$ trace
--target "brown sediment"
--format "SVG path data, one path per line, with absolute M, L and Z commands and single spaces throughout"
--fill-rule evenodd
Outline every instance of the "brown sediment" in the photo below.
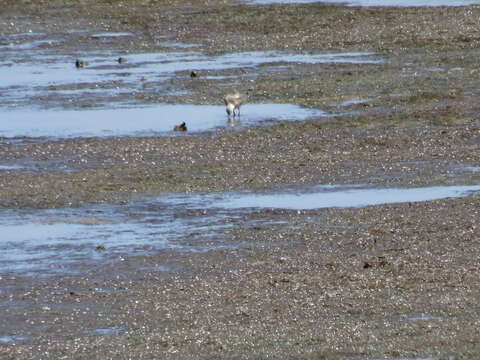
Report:
M 372 51 L 385 59 L 383 64 L 294 64 L 275 72 L 246 69 L 228 70 L 239 78 L 243 90 L 254 85 L 254 102 L 294 103 L 331 110 L 333 117 L 229 131 L 206 132 L 197 136 L 145 138 L 126 137 L 28 141 L 0 146 L 0 159 L 17 163 L 36 163 L 35 172 L 13 170 L 0 172 L 0 205 L 4 208 L 49 208 L 105 202 L 127 204 L 132 198 L 155 196 L 171 192 L 211 192 L 246 189 L 275 189 L 290 185 L 370 183 L 380 185 L 412 186 L 450 184 L 479 184 L 479 173 L 457 169 L 480 166 L 478 106 L 478 32 L 480 6 L 431 8 L 354 8 L 325 4 L 257 6 L 226 4 L 222 1 L 83 1 L 72 4 L 60 0 L 53 2 L 6 2 L 0 18 L 0 33 L 7 35 L 31 30 L 64 39 L 58 54 L 77 54 L 89 50 L 121 50 L 127 52 L 159 51 L 161 36 L 173 36 L 168 40 L 200 44 L 200 50 L 210 54 L 262 50 L 274 50 L 306 53 Z M 465 198 L 360 208 L 305 211 L 259 211 L 247 216 L 274 219 L 291 225 L 287 228 L 274 225 L 236 227 L 222 233 L 223 241 L 234 247 L 201 253 L 166 251 L 84 269 L 80 275 L 38 280 L 34 277 L 2 274 L 0 280 L 0 357 L 5 359 L 112 358 L 229 359 L 247 358 L 304 359 L 433 358 L 474 359 L 479 352 L 477 334 L 479 195 Z M 182 72 L 171 78 L 171 87 L 191 92 L 173 97 L 147 89 L 134 97 L 138 104 L 164 102 L 221 104 L 221 94 L 235 87 L 218 79 L 208 80 L 203 74 L 194 80 Z M 127 31 L 135 36 L 101 42 L 88 35 L 71 37 L 66 30 Z M 38 97 L 31 102 L 41 106 L 49 97 Z M 154 271 L 156 265 L 172 270 L 165 273 Z

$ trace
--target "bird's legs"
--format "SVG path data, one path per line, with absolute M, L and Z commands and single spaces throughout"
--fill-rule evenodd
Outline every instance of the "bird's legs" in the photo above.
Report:
M 240 117 L 240 107 L 236 107 L 238 108 L 234 108 L 233 113 L 234 118 L 235 116 Z M 235 113 L 235 110 L 237 110 L 237 113 Z

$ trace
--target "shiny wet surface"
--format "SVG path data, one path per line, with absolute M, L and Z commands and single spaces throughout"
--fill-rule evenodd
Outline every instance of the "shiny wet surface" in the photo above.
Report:
M 396 189 L 369 189 L 344 186 L 320 186 L 311 190 L 306 193 L 300 193 L 295 191 L 287 192 L 280 194 L 276 193 L 272 194 L 252 194 L 234 195 L 229 199 L 218 201 L 212 206 L 230 208 L 277 208 L 297 210 L 304 210 L 336 207 L 340 208 L 355 207 L 360 207 L 384 204 L 408 202 L 429 201 L 443 198 L 468 196 L 474 192 L 480 191 L 480 185 L 478 186 L 443 186 L 416 188 Z
M 30 338 L 29 336 L 19 335 L 1 335 L 0 333 L 0 344 L 4 344 L 13 343 L 24 341 L 29 339 Z
M 99 205 L 94 207 L 22 211 L 2 210 L 0 224 L 2 235 L 0 242 L 0 272 L 4 273 L 43 276 L 78 272 L 78 265 L 119 262 L 128 256 L 146 254 L 164 249 L 179 251 L 205 251 L 217 248 L 241 246 L 243 244 L 225 243 L 221 240 L 222 233 L 238 226 L 267 226 L 275 223 L 266 216 L 258 218 L 252 223 L 247 216 L 261 209 L 310 210 L 326 208 L 350 208 L 393 203 L 429 201 L 451 197 L 464 197 L 480 192 L 480 186 L 446 186 L 394 189 L 369 188 L 362 185 L 352 186 L 344 185 L 289 189 L 283 192 L 273 192 L 261 194 L 248 192 L 234 193 L 171 195 L 154 200 L 133 202 L 127 205 Z M 169 270 L 160 268 L 156 270 Z
M 5 122 L 0 130 L 0 136 L 7 138 L 24 137 L 42 137 L 57 138 L 121 136 L 154 136 L 180 134 L 173 132 L 174 127 L 185 121 L 187 128 L 187 133 L 207 131 L 219 128 L 236 129 L 278 121 L 300 121 L 315 117 L 324 117 L 330 114 L 318 109 L 310 109 L 290 104 L 245 104 L 242 108 L 241 116 L 230 119 L 226 115 L 224 106 L 179 104 L 161 104 L 153 106 L 105 109 L 80 110 L 20 110 L 4 111 L 3 116 Z
M 46 38 L 45 34 L 35 32 L 5 36 L 0 43 L 0 106 L 8 108 L 61 108 L 70 107 L 81 109 L 92 107 L 111 107 L 117 105 L 142 104 L 145 98 L 157 93 L 165 97 L 173 97 L 185 93 L 185 89 L 170 83 L 176 74 L 188 78 L 191 71 L 195 71 L 203 76 L 216 76 L 230 84 L 227 71 L 235 69 L 248 70 L 253 77 L 260 72 L 267 73 L 287 64 L 361 64 L 370 65 L 381 64 L 384 60 L 377 53 L 365 52 L 300 54 L 291 52 L 271 51 L 262 51 L 235 53 L 216 56 L 206 55 L 197 49 L 195 44 L 165 41 L 157 43 L 161 50 L 147 53 L 127 53 L 114 49 L 78 53 L 73 50 L 60 52 L 65 39 Z M 134 37 L 133 33 L 99 33 L 89 37 L 103 41 Z M 84 31 L 67 35 L 71 37 L 89 36 Z M 82 64 L 76 68 L 76 60 Z M 173 51 L 163 51 L 166 48 Z M 217 101 L 221 102 L 221 95 Z
M 362 6 L 385 7 L 414 7 L 437 6 L 466 6 L 478 4 L 480 3 L 478 0 L 423 0 L 419 1 L 413 0 L 323 0 L 319 1 L 313 0 L 248 0 L 250 3 L 258 5 L 281 4 L 304 4 L 316 2 L 340 4 L 346 4 L 349 6 Z
M 90 270 L 78 279 L 69 272 L 47 279 L 22 277 L 22 272 L 2 277 L 0 335 L 13 336 L 29 335 L 30 339 L 1 345 L 8 358 L 23 359 L 38 357 L 56 359 L 71 355 L 86 358 L 118 357 L 195 359 L 204 354 L 205 358 L 236 358 L 253 354 L 267 358 L 309 358 L 390 359 L 449 358 L 445 352 L 453 350 L 466 359 L 475 345 L 477 290 L 477 197 L 351 209 L 299 210 L 206 209 L 205 218 L 217 211 L 242 213 L 236 227 L 221 234 L 228 245 L 247 241 L 251 248 L 220 248 L 221 239 L 210 239 L 212 252 L 170 251 L 173 258 L 190 270 L 183 273 L 162 274 L 172 264 L 161 249 L 143 257 L 128 256 L 111 263 L 88 259 L 84 266 Z M 242 84 L 244 90 L 262 69 L 265 80 L 271 73 L 273 82 L 261 81 L 260 85 L 272 95 L 260 95 L 257 102 L 304 103 L 324 110 L 324 103 L 342 103 L 351 99 L 374 99 L 373 104 L 346 104 L 350 109 L 367 111 L 368 121 L 388 121 L 375 107 L 391 107 L 402 120 L 423 111 L 412 132 L 369 131 L 348 129 L 351 118 L 344 117 L 330 121 L 338 130 L 324 133 L 325 119 L 244 131 L 240 133 L 152 139 L 72 139 L 16 146 L 8 145 L 29 139 L 8 139 L 2 145 L 2 166 L 23 165 L 23 158 L 33 157 L 42 173 L 29 174 L 20 169 L 2 170 L 2 199 L 16 199 L 6 206 L 64 206 L 65 202 L 49 201 L 49 194 L 75 198 L 117 202 L 119 198 L 106 193 L 148 193 L 152 189 L 207 192 L 229 189 L 277 189 L 288 184 L 343 183 L 371 183 L 391 187 L 436 184 L 477 184 L 479 178 L 469 173 L 459 179 L 445 176 L 462 171 L 439 166 L 434 176 L 427 176 L 420 163 L 435 169 L 442 158 L 453 165 L 479 167 L 475 140 L 479 127 L 461 120 L 465 131 L 458 131 L 452 126 L 426 128 L 418 123 L 424 116 L 437 118 L 442 105 L 453 105 L 453 113 L 461 113 L 449 97 L 435 94 L 442 87 L 461 95 L 468 82 L 457 72 L 444 82 L 436 72 L 428 72 L 432 80 L 411 76 L 411 88 L 402 83 L 381 81 L 394 64 L 364 64 L 319 66 L 279 64 L 283 71 L 268 73 L 268 63 L 243 73 L 237 69 L 202 71 L 194 81 L 187 71 L 176 73 L 171 86 L 152 74 L 137 87 L 142 91 L 130 92 L 128 82 L 103 82 L 86 97 L 77 83 L 53 86 L 48 92 L 26 97 L 34 105 L 45 104 L 44 108 L 83 109 L 165 102 L 154 94 L 184 91 L 183 102 L 216 104 L 223 91 Z M 320 49 L 384 49 L 395 61 L 411 52 L 418 54 L 415 67 L 402 60 L 409 74 L 422 73 L 421 67 L 455 68 L 459 63 L 477 80 L 464 52 L 443 54 L 446 48 L 475 47 L 475 17 L 470 16 L 473 31 L 455 33 L 463 21 L 454 14 L 448 27 L 437 14 L 452 14 L 448 8 L 425 14 L 417 9 L 407 13 L 418 20 L 412 25 L 404 10 L 380 10 L 348 9 L 332 19 L 321 5 L 318 17 L 328 16 L 331 27 L 304 26 L 302 19 L 289 23 L 301 9 L 308 15 L 314 7 L 274 6 L 278 18 L 256 28 L 248 19 L 257 11 L 252 5 L 246 16 L 227 11 L 224 18 L 246 26 L 232 29 L 259 49 L 288 47 L 316 51 Z M 386 105 L 382 94 L 397 93 L 415 94 L 419 84 L 433 95 L 434 108 L 415 103 Z M 155 2 L 137 31 L 154 35 L 153 41 L 163 41 L 157 35 L 169 25 L 158 9 L 164 2 Z M 78 212 L 69 221 L 47 218 L 47 223 L 90 227 L 111 225 L 106 218 Z M 177 11 L 184 25 L 215 24 L 210 7 L 192 15 L 183 7 Z M 78 53 L 57 50 L 73 61 L 96 46 L 110 52 L 117 36 L 106 36 L 91 44 L 83 43 Z M 73 173 L 53 173 L 52 159 L 57 170 L 63 155 L 86 161 Z M 128 53 L 113 53 L 111 66 L 129 66 Z M 384 24 L 381 11 L 391 12 L 384 32 L 373 33 L 367 24 Z M 262 223 L 263 218 L 285 220 L 291 231 Z M 107 32 L 107 16 L 85 36 Z M 444 317 L 446 321 L 407 320 L 421 314 Z M 206 37 L 184 35 L 186 42 L 206 44 L 212 33 Z M 138 5 L 131 19 L 136 22 L 145 3 L 122 2 L 122 6 Z M 440 34 L 414 31 L 431 23 L 438 25 Z M 114 245 L 95 245 L 95 255 L 114 251 Z M 110 31 L 137 34 L 134 27 L 116 26 Z M 180 243 L 186 247 L 203 240 L 194 234 Z M 41 19 L 63 30 L 56 17 L 40 15 Z M 181 186 L 171 190 L 162 182 L 166 175 Z M 189 147 L 215 154 L 211 157 L 189 153 Z M 422 54 L 423 47 L 441 61 L 433 63 Z M 181 211 L 181 217 L 195 216 L 203 210 Z M 284 94 L 297 94 L 296 89 L 306 89 L 298 100 Z M 32 202 L 18 201 L 22 189 Z M 165 171 L 168 156 L 176 171 Z M 254 218 L 260 221 L 256 226 L 241 225 Z M 213 184 L 195 188 L 197 179 Z M 126 333 L 107 334 L 112 329 L 127 329 Z M 121 42 L 137 41 L 136 36 L 126 36 Z M 38 42 L 38 49 L 58 45 Z M 59 180 L 80 185 L 67 188 Z M 128 59 L 126 63 L 115 62 L 119 55 Z M 227 173 L 228 184 L 217 185 Z M 119 161 L 112 161 L 111 153 L 119 153 Z M 106 13 L 121 8 L 113 3 Z M 60 40 L 55 35 L 37 40 Z M 144 180 L 155 186 L 138 186 Z M 203 175 L 207 172 L 219 173 L 216 177 Z M 280 172 L 298 174 L 287 178 Z M 272 195 L 258 191 L 249 195 Z M 367 121 L 366 129 L 376 128 Z M 205 77 L 216 76 L 215 83 Z
M 196 251 L 202 251 L 203 247 L 183 246 L 181 242 L 185 237 L 210 237 L 222 229 L 229 226 L 230 219 L 225 219 L 225 215 L 218 212 L 204 216 L 193 216 L 186 213 L 184 219 L 180 215 L 184 209 L 180 207 L 144 204 L 133 204 L 128 207 L 101 206 L 83 209 L 71 209 L 36 211 L 4 211 L 1 222 L 2 233 L 0 263 L 0 270 L 3 274 L 10 273 L 19 273 L 33 276 L 75 273 L 75 266 L 91 263 L 103 263 L 123 261 L 123 256 L 143 254 L 160 249 L 172 249 Z
M 60 51 L 65 39 L 48 38 L 45 34 L 32 32 L 5 36 L 0 44 L 0 115 L 3 121 L 0 136 L 8 138 L 23 137 L 46 137 L 53 138 L 107 136 L 154 136 L 170 134 L 175 125 L 186 121 L 189 132 L 209 131 L 221 127 L 240 129 L 270 121 L 292 120 L 296 121 L 329 115 L 320 109 L 309 109 L 290 104 L 255 104 L 254 94 L 249 101 L 254 103 L 243 106 L 241 119 L 228 122 L 224 107 L 219 105 L 169 104 L 152 104 L 152 98 L 161 96 L 164 101 L 188 95 L 192 91 L 170 81 L 176 77 L 189 79 L 191 70 L 206 81 L 215 81 L 229 86 L 237 82 L 238 74 L 231 75 L 228 71 L 241 69 L 248 72 L 242 76 L 250 78 L 273 71 L 283 70 L 290 64 L 342 64 L 379 65 L 384 61 L 380 55 L 370 52 L 321 53 L 300 54 L 291 52 L 263 51 L 236 53 L 214 56 L 205 55 L 192 44 L 164 41 L 159 42 L 159 46 L 170 48 L 175 51 L 122 54 L 120 50 L 90 51 L 77 54 L 68 50 Z M 68 36 L 86 36 L 103 41 L 135 37 L 130 33 L 94 33 L 80 32 L 70 32 Z M 223 94 L 218 94 L 218 103 L 222 103 Z M 76 58 L 81 62 L 81 66 L 75 67 Z

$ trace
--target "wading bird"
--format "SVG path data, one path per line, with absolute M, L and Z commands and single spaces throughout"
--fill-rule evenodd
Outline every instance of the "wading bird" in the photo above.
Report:
M 229 118 L 232 116 L 235 117 L 235 115 L 240 116 L 240 109 L 241 105 L 245 103 L 250 95 L 251 90 L 249 90 L 245 93 L 240 93 L 236 91 L 232 94 L 227 94 L 224 98 L 224 102 L 226 106 L 226 111 Z M 237 114 L 235 114 L 235 110 L 237 110 Z

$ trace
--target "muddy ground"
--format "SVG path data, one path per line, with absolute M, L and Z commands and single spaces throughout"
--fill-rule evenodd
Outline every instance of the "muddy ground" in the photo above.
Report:
M 480 7 L 438 8 L 355 8 L 321 4 L 254 6 L 222 1 L 80 1 L 73 3 L 62 1 L 4 1 L 0 18 L 0 32 L 4 35 L 34 31 L 65 39 L 58 52 L 77 54 L 83 50 L 161 51 L 158 39 L 199 44 L 207 54 L 260 50 L 285 50 L 298 52 L 373 51 L 385 58 L 383 65 L 292 65 L 286 71 L 247 77 L 245 69 L 235 69 L 242 90 L 254 87 L 253 103 L 293 103 L 330 110 L 336 116 L 300 122 L 275 124 L 236 131 L 213 131 L 194 136 L 146 138 L 104 138 L 3 142 L 0 148 L 0 158 L 11 162 L 34 161 L 42 171 L 30 172 L 5 171 L 0 173 L 0 206 L 7 208 L 49 208 L 101 202 L 128 204 L 129 199 L 173 192 L 208 192 L 243 189 L 276 189 L 287 185 L 368 183 L 391 186 L 479 184 L 479 172 L 464 170 L 480 167 L 478 104 L 480 69 L 478 62 Z M 479 295 L 479 195 L 466 198 L 362 208 L 307 211 L 262 211 L 249 215 L 287 221 L 292 227 L 245 226 L 224 232 L 225 241 L 250 245 L 195 254 L 166 251 L 84 271 L 83 276 L 42 279 L 8 275 L 0 277 L 0 335 L 10 335 L 13 341 L 0 342 L 1 359 L 199 359 L 354 359 L 393 358 L 478 359 Z M 172 79 L 171 87 L 191 92 L 173 97 L 150 90 L 134 99 L 140 104 L 167 102 L 219 104 L 222 94 L 235 86 L 216 80 L 194 79 L 181 72 Z M 131 31 L 136 37 L 101 43 L 88 36 L 69 36 L 67 30 Z M 172 267 L 167 273 L 142 269 L 155 263 Z M 343 108 L 340 104 L 351 99 L 369 99 Z M 32 99 L 37 106 L 45 99 Z

